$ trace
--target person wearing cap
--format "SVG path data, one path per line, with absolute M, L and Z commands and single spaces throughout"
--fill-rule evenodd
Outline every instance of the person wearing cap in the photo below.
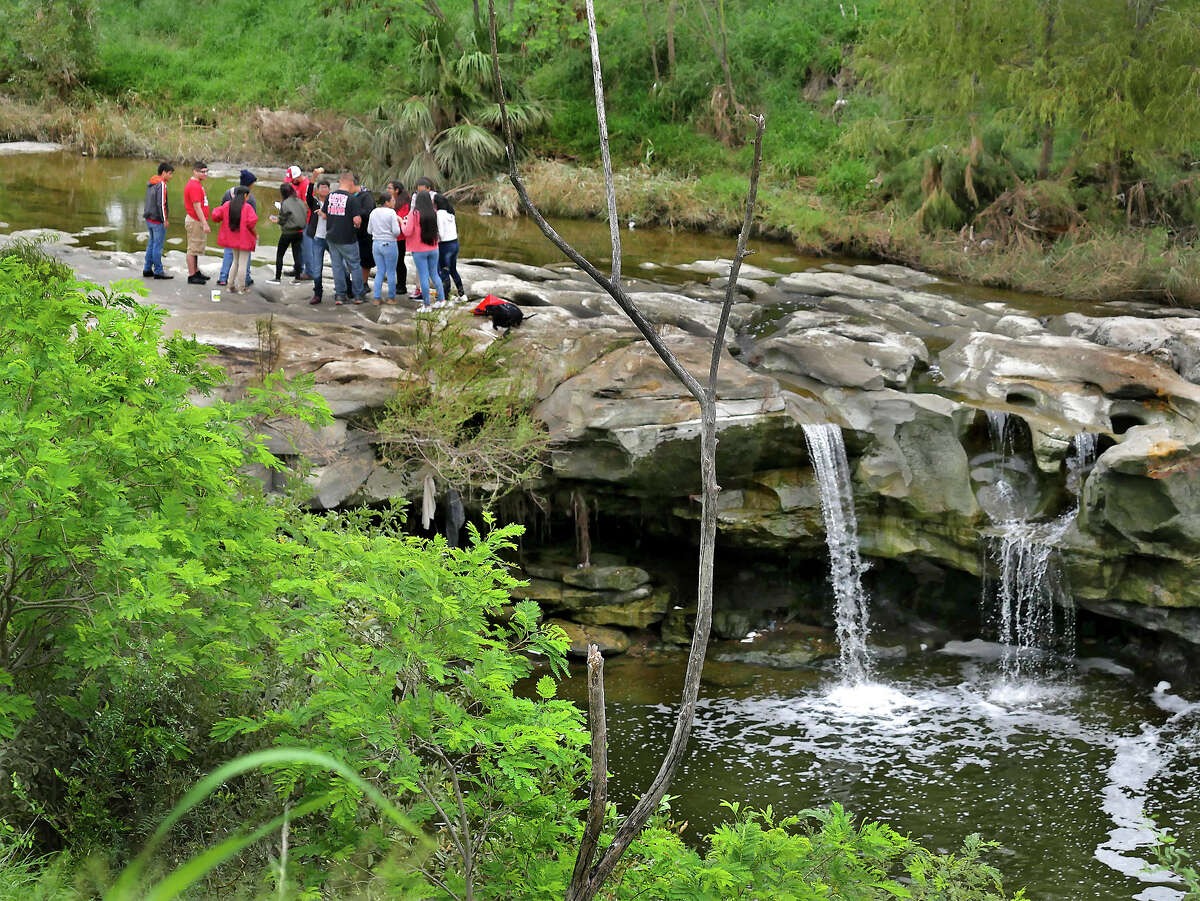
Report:
M 217 284 L 224 287 L 228 283 L 235 256 L 234 249 L 225 246 L 221 268 Z M 239 187 L 245 187 L 249 189 L 256 183 L 257 177 L 249 169 L 241 169 L 239 175 Z M 245 253 L 246 266 L 244 283 L 247 288 L 253 284 L 250 266 L 253 247 Z M 221 203 L 227 203 L 233 199 L 236 188 L 231 186 L 222 196 Z M 255 198 L 252 191 L 248 195 L 247 201 L 257 216 L 257 207 Z
M 316 262 L 316 255 L 317 249 L 312 234 L 313 228 L 306 227 L 302 244 L 304 268 L 304 275 L 314 280 L 318 280 L 321 276 L 320 267 Z M 320 202 L 316 190 L 317 183 L 324 177 L 326 170 L 322 167 L 318 166 L 313 168 L 306 192 L 302 197 L 309 210 L 309 222 L 315 216 Z M 302 280 L 306 280 L 302 275 Z
M 208 178 L 208 167 L 206 163 L 198 161 L 193 164 L 193 174 L 184 187 L 185 231 L 187 236 L 186 257 L 189 284 L 203 284 L 209 280 L 199 269 L 199 255 L 205 252 L 208 236 L 211 230 L 209 223 L 210 209 L 203 183 Z

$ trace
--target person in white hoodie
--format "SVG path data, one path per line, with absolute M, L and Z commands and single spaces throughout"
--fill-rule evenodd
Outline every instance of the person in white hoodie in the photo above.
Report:
M 434 195 L 434 205 L 436 210 L 439 240 L 438 247 L 438 272 L 442 287 L 441 297 L 448 303 L 450 296 L 450 283 L 453 279 L 459 299 L 466 297 L 462 280 L 457 269 L 457 260 L 459 253 L 459 243 L 455 213 L 452 203 L 441 193 Z

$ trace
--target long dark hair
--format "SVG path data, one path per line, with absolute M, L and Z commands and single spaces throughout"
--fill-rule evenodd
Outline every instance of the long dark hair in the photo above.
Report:
M 233 196 L 229 204 L 228 219 L 230 229 L 235 231 L 240 230 L 242 210 L 246 203 L 250 192 L 248 187 L 243 186 L 239 186 L 234 189 Z
M 415 206 L 419 216 L 419 228 L 421 241 L 425 244 L 434 245 L 438 244 L 438 229 L 435 210 L 432 198 L 429 192 L 417 192 Z
M 434 197 L 434 205 L 436 210 L 441 211 L 445 211 L 453 215 L 455 214 L 454 206 L 448 198 L 443 194 L 439 193 Z

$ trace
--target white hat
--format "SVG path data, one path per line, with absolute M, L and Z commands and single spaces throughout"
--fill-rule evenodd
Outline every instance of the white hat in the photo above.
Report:
M 302 174 L 300 167 L 296 165 L 291 165 L 286 171 L 286 175 L 293 180 L 300 178 Z

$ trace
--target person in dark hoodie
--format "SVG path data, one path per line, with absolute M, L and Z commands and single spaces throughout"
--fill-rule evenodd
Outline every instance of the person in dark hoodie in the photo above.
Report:
M 162 260 L 168 222 L 168 202 L 167 185 L 174 173 L 174 166 L 167 162 L 161 162 L 157 169 L 157 174 L 150 179 L 146 190 L 144 208 L 144 217 L 148 230 L 148 238 L 143 270 L 143 277 L 159 279 L 170 279 L 174 277 L 164 272 Z

